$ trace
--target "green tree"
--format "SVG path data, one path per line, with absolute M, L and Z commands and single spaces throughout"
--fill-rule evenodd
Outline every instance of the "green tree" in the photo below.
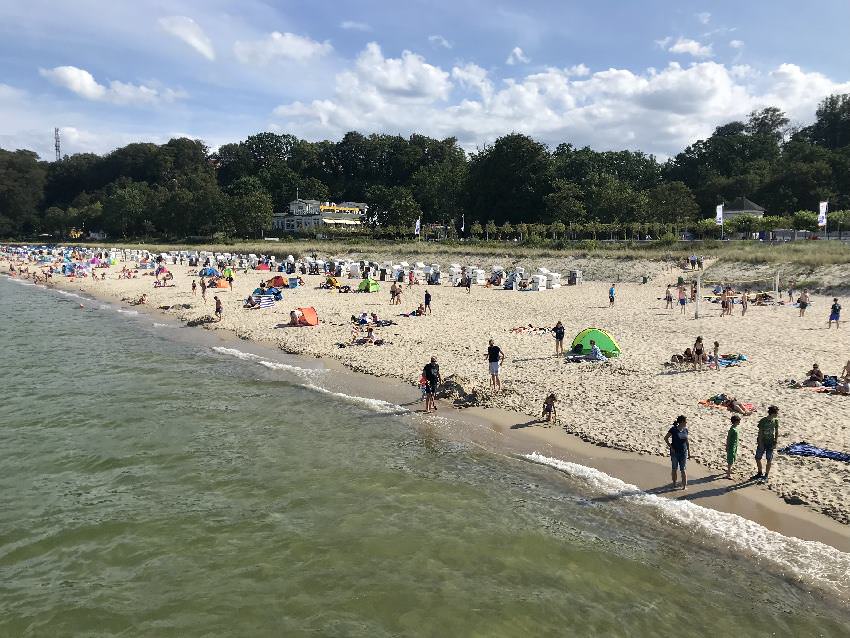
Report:
M 495 239 L 498 230 L 496 224 L 493 220 L 489 220 L 485 226 L 485 240 L 489 240 L 492 235 Z
M 799 231 L 801 230 L 815 232 L 818 230 L 817 221 L 818 214 L 816 212 L 804 210 L 793 212 L 792 219 L 793 228 Z
M 551 224 L 550 228 L 552 233 L 553 239 L 557 239 L 559 236 L 563 236 L 563 234 L 566 230 L 566 227 L 564 223 L 560 221 L 556 221 Z
M 649 191 L 649 209 L 654 219 L 663 223 L 671 223 L 684 224 L 693 219 L 697 216 L 699 209 L 696 199 L 690 189 L 682 181 L 673 181 L 660 184 Z
M 490 215 L 497 224 L 506 221 L 514 222 L 539 220 L 545 209 L 544 198 L 550 192 L 551 158 L 545 146 L 525 135 L 511 134 L 500 138 L 491 146 L 487 146 L 470 158 L 468 182 L 469 208 L 472 215 L 480 219 Z
M 544 199 L 549 218 L 554 221 L 558 221 L 566 223 L 580 223 L 586 219 L 586 211 L 584 203 L 584 192 L 579 185 L 561 178 L 557 178 L 552 183 L 553 191 L 547 195 Z
M 266 230 L 271 227 L 274 211 L 273 200 L 258 178 L 242 177 L 232 184 L 230 190 L 231 199 L 230 204 L 232 212 L 231 216 L 234 222 L 236 232 L 241 235 L 258 237 Z
M 529 226 L 524 222 L 520 222 L 522 223 L 517 224 L 516 229 L 519 235 L 519 240 L 521 241 L 527 237 L 529 233 Z
M 15 232 L 19 230 L 30 233 L 38 223 L 39 204 L 43 200 L 46 177 L 46 168 L 34 152 L 21 150 L 11 152 L 0 149 L 0 213 L 7 219 Z
M 44 222 L 44 228 L 63 238 L 67 235 L 71 220 L 67 212 L 57 207 L 50 207 L 45 211 Z
M 127 180 L 113 183 L 107 190 L 103 203 L 103 222 L 106 229 L 112 236 L 125 237 L 139 233 L 142 229 L 142 224 L 149 210 L 150 190 L 147 184 Z
M 514 231 L 513 227 L 510 222 L 505 221 L 499 228 L 499 234 L 500 238 L 505 240 L 510 239 Z
M 372 186 L 367 189 L 366 197 L 370 212 L 379 226 L 399 226 L 410 230 L 406 234 L 412 234 L 415 222 L 422 214 L 421 209 L 409 189 L 397 186 L 390 187 L 382 186 Z
M 417 200 L 421 205 L 425 219 L 429 221 L 445 223 L 449 219 L 462 213 L 467 179 L 467 168 L 465 158 L 460 154 L 440 162 L 423 166 L 412 176 L 411 183 L 413 192 Z
M 472 225 L 470 229 L 470 233 L 472 237 L 476 238 L 480 238 L 484 232 L 484 229 L 479 221 L 475 221 Z

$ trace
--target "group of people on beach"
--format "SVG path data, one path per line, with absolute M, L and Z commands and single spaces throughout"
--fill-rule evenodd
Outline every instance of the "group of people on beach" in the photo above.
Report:
M 757 472 L 751 480 L 761 482 L 768 482 L 774 455 L 779 439 L 779 408 L 773 405 L 768 408 L 768 414 L 758 422 L 755 457 Z M 691 448 L 686 416 L 679 415 L 664 436 L 665 443 L 668 447 L 672 466 L 671 476 L 673 489 L 679 487 L 679 473 L 681 476 L 681 490 L 687 489 L 687 462 L 691 457 Z M 730 427 L 727 433 L 725 448 L 726 469 L 725 478 L 732 480 L 732 470 L 737 458 L 740 434 L 738 428 L 741 422 L 741 416 L 735 413 L 730 419 Z

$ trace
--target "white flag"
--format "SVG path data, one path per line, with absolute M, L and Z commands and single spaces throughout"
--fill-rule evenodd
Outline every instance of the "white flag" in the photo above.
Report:
M 827 219 L 828 201 L 823 201 L 819 203 L 818 226 L 821 227 L 825 227 L 827 224 Z
M 723 225 L 723 213 L 724 205 L 722 204 L 716 206 L 716 216 L 715 221 L 717 225 Z
M 417 218 L 415 226 L 415 235 L 419 235 L 420 233 L 421 227 L 420 222 L 421 218 Z
M 464 232 L 465 228 L 465 215 L 462 215 L 462 219 L 461 232 Z

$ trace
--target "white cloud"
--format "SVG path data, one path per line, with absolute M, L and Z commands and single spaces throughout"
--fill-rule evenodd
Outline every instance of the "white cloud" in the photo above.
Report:
M 52 69 L 40 69 L 38 73 L 55 85 L 67 89 L 85 99 L 92 101 L 100 101 L 118 104 L 155 104 L 165 102 L 171 102 L 177 99 L 185 97 L 185 93 L 168 89 L 161 89 L 144 85 L 137 85 L 114 80 L 110 82 L 108 86 L 98 83 L 89 71 L 73 66 L 60 66 Z
M 564 73 L 569 76 L 578 77 L 582 77 L 586 76 L 590 74 L 590 70 L 587 66 L 582 63 L 564 69 Z
M 672 53 L 685 54 L 698 58 L 703 58 L 712 57 L 713 53 L 711 45 L 704 45 L 694 40 L 686 38 L 679 37 L 674 44 L 668 47 L 667 51 Z
M 493 92 L 493 86 L 488 76 L 488 71 L 473 63 L 469 63 L 462 66 L 457 66 L 452 69 L 451 76 L 462 86 L 466 88 L 477 90 L 485 102 L 489 100 Z
M 530 62 L 530 60 L 524 52 L 519 46 L 514 47 L 506 60 L 506 64 L 511 65 L 520 64 L 518 63 L 526 64 Z
M 497 84 L 488 71 L 473 63 L 453 66 L 450 75 L 409 53 L 410 72 L 397 74 L 407 80 L 390 81 L 385 75 L 403 61 L 383 59 L 376 45 L 371 45 L 353 68 L 338 75 L 334 95 L 307 104 L 299 102 L 283 105 L 274 111 L 281 127 L 317 140 L 336 137 L 351 129 L 396 133 L 420 132 L 438 137 L 455 136 L 469 150 L 513 130 L 526 133 L 553 145 L 565 141 L 601 149 L 631 148 L 666 156 L 711 133 L 721 123 L 744 118 L 753 109 L 775 104 L 795 119 L 812 119 L 818 101 L 830 93 L 850 91 L 850 83 L 838 84 L 821 74 L 806 72 L 796 65 L 784 64 L 767 74 L 760 74 L 745 66 L 729 66 L 708 60 L 684 66 L 674 62 L 662 69 L 639 72 L 614 68 L 581 75 L 573 68 L 551 68 Z
M 672 40 L 672 36 L 668 36 L 662 39 L 654 40 L 656 45 L 663 50 L 666 50 L 668 45 Z
M 366 23 L 355 21 L 347 21 L 340 22 L 340 28 L 346 30 L 360 31 L 367 32 L 371 31 L 372 29 L 370 25 Z
M 705 25 L 709 23 L 711 19 L 711 13 L 707 12 L 701 12 L 696 14 L 696 18 L 701 24 Z
M 448 41 L 445 37 L 437 34 L 428 36 L 428 41 L 433 45 L 437 47 L 441 47 L 447 49 L 452 49 L 453 47 L 452 43 Z
M 734 49 L 739 49 L 743 48 L 745 45 L 744 41 L 738 40 L 731 40 L 729 43 L 729 47 L 733 48 Z
M 207 59 L 211 60 L 215 60 L 215 51 L 212 43 L 210 39 L 204 32 L 202 28 L 191 18 L 184 16 L 170 16 L 160 18 L 158 22 L 162 29 L 186 43 Z
M 324 56 L 334 49 L 328 41 L 318 42 L 306 36 L 289 33 L 272 32 L 269 36 L 262 40 L 246 41 L 237 41 L 234 45 L 234 52 L 238 60 L 243 63 L 261 66 L 280 61 L 288 61 L 303 62 Z

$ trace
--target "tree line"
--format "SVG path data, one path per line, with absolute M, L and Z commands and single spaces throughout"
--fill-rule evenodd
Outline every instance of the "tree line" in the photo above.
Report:
M 370 222 L 364 229 L 328 230 L 335 233 L 364 233 L 381 237 L 410 236 L 416 219 L 446 227 L 448 235 L 523 239 L 538 236 L 569 238 L 607 236 L 628 238 L 677 234 L 686 230 L 708 238 L 720 233 L 713 220 L 715 205 L 745 196 L 769 210 L 764 219 L 746 218 L 731 221 L 725 230 L 745 233 L 780 228 L 815 230 L 817 202 L 830 200 L 830 226 L 850 223 L 850 171 L 850 95 L 832 95 L 821 101 L 810 126 L 793 126 L 783 112 L 773 107 L 752 112 L 746 120 L 727 123 L 665 162 L 639 151 L 598 151 L 564 142 L 553 149 L 525 135 L 512 133 L 467 154 L 452 137 L 440 140 L 417 134 L 407 137 L 349 132 L 338 141 L 309 142 L 288 134 L 261 133 L 211 152 L 202 141 L 176 137 L 165 144 L 133 143 L 102 156 L 83 152 L 46 163 L 30 150 L 0 150 L 0 237 L 25 237 L 45 233 L 66 237 L 71 228 L 107 232 L 112 238 L 155 237 L 163 239 L 257 237 L 271 228 L 274 213 L 284 213 L 295 196 L 323 201 L 355 201 L 368 203 Z

